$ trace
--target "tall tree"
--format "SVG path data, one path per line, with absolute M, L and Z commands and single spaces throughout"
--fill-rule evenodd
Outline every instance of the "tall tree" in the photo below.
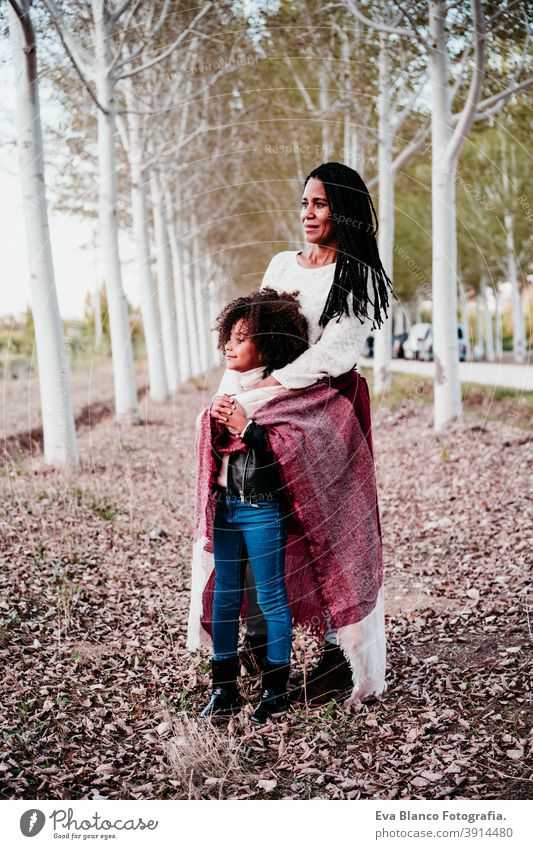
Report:
M 462 2 L 447 6 L 445 0 L 428 0 L 427 18 L 421 31 L 407 3 L 395 3 L 407 25 L 370 20 L 361 10 L 362 4 L 354 0 L 348 0 L 354 11 L 364 22 L 385 34 L 414 40 L 427 55 L 431 86 L 432 195 L 432 274 L 434 355 L 435 363 L 434 407 L 434 427 L 437 432 L 462 414 L 458 362 L 457 315 L 457 285 L 456 184 L 457 164 L 466 137 L 475 119 L 484 118 L 501 108 L 511 93 L 531 85 L 531 79 L 509 85 L 495 95 L 482 101 L 481 96 L 484 79 L 487 31 L 492 31 L 499 18 L 518 4 L 512 3 L 491 15 L 488 27 L 480 0 L 470 0 L 469 9 L 472 22 L 472 44 L 465 48 L 462 58 L 462 66 L 454 83 L 450 82 L 450 46 L 447 27 L 448 12 L 453 11 L 454 18 L 462 24 L 469 19 L 467 4 Z M 462 109 L 452 114 L 453 95 L 459 92 L 466 78 L 468 65 L 473 53 L 473 66 Z
M 49 231 L 37 69 L 37 45 L 30 12 L 31 0 L 9 0 L 9 31 L 13 54 L 17 99 L 17 140 L 32 300 L 32 307 L 38 363 L 38 370 L 42 415 L 45 463 L 66 468 L 78 466 L 78 458 L 73 409 L 70 394 L 69 375 L 63 330 L 59 312 Z

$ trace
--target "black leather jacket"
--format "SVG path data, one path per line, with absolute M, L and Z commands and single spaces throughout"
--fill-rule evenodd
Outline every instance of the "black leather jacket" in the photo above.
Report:
M 230 454 L 227 473 L 227 494 L 239 498 L 242 502 L 253 503 L 257 501 L 283 501 L 283 486 L 276 468 L 274 455 L 268 448 L 267 429 L 252 420 L 242 438 L 247 446 L 247 450 Z

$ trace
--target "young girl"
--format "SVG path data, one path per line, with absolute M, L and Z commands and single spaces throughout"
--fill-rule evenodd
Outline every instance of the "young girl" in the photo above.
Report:
M 212 419 L 232 434 L 239 434 L 248 450 L 222 455 L 214 494 L 217 500 L 213 534 L 215 569 L 215 586 L 212 619 L 213 656 L 212 661 L 212 695 L 199 717 L 226 716 L 240 710 L 241 702 L 237 688 L 238 659 L 237 652 L 239 624 L 244 582 L 244 565 L 249 561 L 255 580 L 258 603 L 267 623 L 267 661 L 262 680 L 262 698 L 251 717 L 252 722 L 261 723 L 287 707 L 287 685 L 290 667 L 292 619 L 287 597 L 284 574 L 286 532 L 283 490 L 268 443 L 266 427 L 256 423 L 251 416 L 267 399 L 261 390 L 247 391 L 251 385 L 299 356 L 308 346 L 308 322 L 300 312 L 297 294 L 279 293 L 266 288 L 247 297 L 238 298 L 227 305 L 217 319 L 219 347 L 225 351 L 227 368 L 239 374 L 242 392 L 236 395 L 229 410 L 222 414 L 212 411 Z M 288 391 L 280 385 L 278 394 Z

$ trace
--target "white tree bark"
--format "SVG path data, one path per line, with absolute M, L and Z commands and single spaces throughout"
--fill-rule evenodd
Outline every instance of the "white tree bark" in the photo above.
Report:
M 212 354 L 212 360 L 215 367 L 221 366 L 223 359 L 222 352 L 217 348 L 218 337 L 216 332 L 212 328 L 214 327 L 215 321 L 222 308 L 220 293 L 220 284 L 216 277 L 215 271 L 215 267 L 209 259 L 207 265 L 207 274 L 209 281 L 209 326 L 211 330 L 209 334 Z
M 492 318 L 489 306 L 488 290 L 486 280 L 486 275 L 482 273 L 480 280 L 480 290 L 483 310 L 484 332 L 486 360 L 489 362 L 495 362 L 494 332 L 493 331 Z
M 472 343 L 470 330 L 469 311 L 465 290 L 461 280 L 458 281 L 459 287 L 459 299 L 461 311 L 461 322 L 463 326 L 465 335 L 464 341 L 466 346 L 466 360 L 472 360 Z
M 208 295 L 208 293 L 204 287 L 199 239 L 197 233 L 197 221 L 196 216 L 191 215 L 190 265 L 190 269 L 194 291 L 196 320 L 198 332 L 198 342 L 200 358 L 201 371 L 204 375 L 208 370 L 210 363 L 210 359 L 208 353 L 208 320 L 205 306 Z
M 485 358 L 484 328 L 483 313 L 483 301 L 481 295 L 477 293 L 476 298 L 476 343 L 478 358 Z
M 143 172 L 140 117 L 136 109 L 135 97 L 131 79 L 127 79 L 124 84 L 128 114 L 128 132 L 133 231 L 140 291 L 140 303 L 146 347 L 150 398 L 161 403 L 168 399 L 169 391 L 165 364 L 161 323 L 158 307 L 157 293 L 152 274 L 150 256 L 148 229 L 148 208 L 145 176 Z
M 99 209 L 100 231 L 109 315 L 114 378 L 116 415 L 119 421 L 132 424 L 140 422 L 135 372 L 126 298 L 123 289 L 118 242 L 118 203 L 116 173 L 116 152 L 115 148 L 116 128 L 115 119 L 116 107 L 113 89 L 108 70 L 111 64 L 111 35 L 109 21 L 102 0 L 92 0 L 95 43 L 95 82 L 97 98 L 106 111 L 98 110 Z
M 199 343 L 199 336 L 195 302 L 194 282 L 191 271 L 191 255 L 190 246 L 182 240 L 180 253 L 182 264 L 181 271 L 183 283 L 185 313 L 187 325 L 187 334 L 189 346 L 189 353 L 191 368 L 191 376 L 196 377 L 202 373 L 202 368 Z
M 504 213 L 504 222 L 506 241 L 507 263 L 507 273 L 508 279 L 511 285 L 512 299 L 513 333 L 513 354 L 515 362 L 521 363 L 525 361 L 526 353 L 525 346 L 526 338 L 524 313 L 519 283 L 514 240 L 514 219 L 511 212 Z
M 399 335 L 405 332 L 405 314 L 403 306 L 400 304 L 395 306 L 393 310 L 393 315 L 394 335 Z
M 445 24 L 446 12 L 444 0 L 430 0 L 429 8 L 431 43 L 430 50 L 430 64 L 432 91 L 432 234 L 433 245 L 432 262 L 433 294 L 433 341 L 435 368 L 434 407 L 434 429 L 439 432 L 448 422 L 461 417 L 461 398 L 458 363 L 457 314 L 455 184 L 457 156 L 451 154 L 453 132 L 451 118 L 450 92 L 448 79 L 447 42 Z
M 163 346 L 166 373 L 169 381 L 169 387 L 172 392 L 176 391 L 179 384 L 179 362 L 176 308 L 169 256 L 169 250 L 163 206 L 162 194 L 157 175 L 152 171 L 150 177 L 151 197 L 154 226 L 154 235 L 156 255 L 156 263 Z
M 394 174 L 392 164 L 392 146 L 394 134 L 390 120 L 390 55 L 387 35 L 380 31 L 378 116 L 379 158 L 379 214 L 378 247 L 383 267 L 388 276 L 392 279 L 394 235 Z M 374 331 L 373 381 L 374 386 L 373 393 L 378 398 L 391 386 L 391 357 L 392 303 L 388 315 L 384 320 L 381 327 Z
M 191 378 L 193 373 L 193 365 L 191 359 L 191 352 L 192 348 L 189 333 L 185 296 L 183 265 L 173 212 L 172 202 L 170 193 L 167 189 L 165 193 L 165 217 L 166 229 L 170 250 L 176 312 L 179 368 L 179 376 L 180 382 L 185 382 Z
M 503 337 L 502 318 L 500 300 L 497 293 L 496 294 L 495 326 L 495 340 L 496 356 L 499 362 L 501 361 L 503 353 Z
M 513 341 L 513 355 L 516 362 L 524 362 L 526 354 L 526 338 L 524 314 L 519 282 L 514 235 L 514 216 L 512 210 L 513 199 L 512 192 L 512 185 L 514 178 L 513 158 L 511 158 L 511 174 L 509 174 L 509 162 L 505 135 L 502 129 L 500 133 L 501 146 L 502 188 L 503 202 L 505 206 L 504 215 L 504 223 L 506 243 L 507 265 L 507 274 L 512 293 Z
M 333 155 L 333 146 L 331 138 L 331 132 L 329 120 L 330 110 L 329 73 L 328 62 L 323 59 L 319 64 L 318 68 L 319 92 L 319 106 L 321 118 L 322 138 L 322 151 L 321 156 L 325 161 L 330 160 Z
M 72 469 L 79 465 L 73 411 L 70 393 L 68 364 L 56 290 L 48 220 L 38 85 L 35 36 L 30 16 L 30 3 L 20 2 L 16 10 L 9 4 L 9 29 L 16 83 L 17 141 L 31 289 L 33 315 L 37 353 L 44 447 L 44 460 L 46 464 Z
M 94 273 L 94 282 L 91 297 L 95 327 L 95 337 L 94 344 L 96 350 L 99 350 L 103 341 L 103 328 L 101 304 L 100 291 L 100 284 L 101 278 L 98 258 L 97 235 L 96 229 L 94 229 L 92 239 L 92 250 Z

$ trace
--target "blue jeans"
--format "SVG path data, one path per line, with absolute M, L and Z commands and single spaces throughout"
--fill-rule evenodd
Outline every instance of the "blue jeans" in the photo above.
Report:
M 287 597 L 284 576 L 286 533 L 283 504 L 271 501 L 242 502 L 237 498 L 226 494 L 217 504 L 214 526 L 215 587 L 213 610 L 213 627 L 214 659 L 219 660 L 235 656 L 237 652 L 240 614 L 244 582 L 244 570 L 247 558 L 252 569 L 257 591 L 257 599 L 267 624 L 267 659 L 271 664 L 289 663 L 291 652 L 292 620 Z

